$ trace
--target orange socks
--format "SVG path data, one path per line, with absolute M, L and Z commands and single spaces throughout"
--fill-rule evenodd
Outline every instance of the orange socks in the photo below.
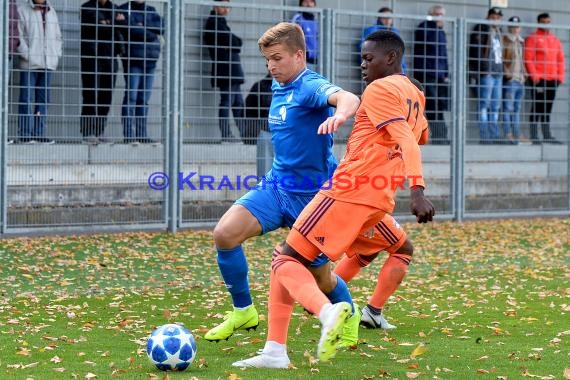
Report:
M 381 309 L 389 298 L 397 289 L 407 273 L 412 257 L 408 255 L 400 254 L 393 254 L 388 257 L 380 271 L 377 284 L 374 290 L 373 294 L 370 298 L 368 303 L 375 308 Z
M 315 279 L 308 269 L 298 261 L 290 256 L 280 255 L 275 256 L 275 252 L 270 277 L 270 288 L 268 310 L 268 322 L 269 328 L 267 340 L 275 341 L 281 344 L 286 344 L 287 338 L 288 328 L 294 303 L 294 301 L 299 302 L 305 309 L 318 316 L 323 305 L 331 303 L 319 288 Z
M 287 290 L 278 280 L 273 270 L 271 270 L 270 277 L 270 282 L 268 308 L 268 330 L 267 341 L 274 341 L 281 344 L 286 344 L 288 335 L 288 329 L 295 301 L 289 294 Z

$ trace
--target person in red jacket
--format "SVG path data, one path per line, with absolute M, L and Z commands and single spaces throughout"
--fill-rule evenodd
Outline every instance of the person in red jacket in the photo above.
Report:
M 556 93 L 557 87 L 564 82 L 565 76 L 565 59 L 560 41 L 549 29 L 538 27 L 536 32 L 528 36 L 525 41 L 525 48 L 524 55 L 526 67 L 533 86 L 532 91 L 533 101 L 530 118 L 530 137 L 534 145 L 542 144 L 538 138 L 538 124 L 541 123 L 543 139 L 544 143 L 560 144 L 560 142 L 553 137 L 550 130 L 550 116 Z M 537 16 L 537 22 L 540 24 L 549 24 L 551 20 L 548 13 L 542 13 Z

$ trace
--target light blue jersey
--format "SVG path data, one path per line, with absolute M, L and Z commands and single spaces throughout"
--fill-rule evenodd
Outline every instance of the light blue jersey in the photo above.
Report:
M 272 178 L 277 181 L 279 189 L 298 194 L 316 193 L 321 185 L 331 177 L 338 163 L 332 152 L 333 140 L 333 134 L 317 134 L 318 127 L 326 118 L 333 115 L 333 108 L 328 103 L 328 97 L 332 94 L 341 90 L 338 86 L 332 84 L 322 76 L 306 68 L 293 81 L 282 86 L 274 80 L 272 87 L 273 95 L 269 115 L 269 127 L 271 131 L 275 154 L 272 169 Z

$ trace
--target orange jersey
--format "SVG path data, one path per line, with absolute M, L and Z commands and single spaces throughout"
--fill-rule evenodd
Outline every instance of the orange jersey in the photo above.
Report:
M 348 202 L 369 205 L 390 213 L 394 210 L 395 189 L 403 189 L 407 177 L 409 186 L 419 185 L 425 187 L 422 170 L 421 155 L 418 144 L 427 135 L 428 123 L 424 115 L 425 105 L 425 96 L 404 74 L 395 74 L 375 81 L 368 85 L 363 93 L 360 106 L 356 113 L 354 127 L 348 142 L 346 153 L 335 172 L 332 185 L 327 189 L 321 191 L 327 196 Z

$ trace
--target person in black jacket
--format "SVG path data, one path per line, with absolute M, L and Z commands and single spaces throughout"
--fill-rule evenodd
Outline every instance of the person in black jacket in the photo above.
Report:
M 244 135 L 241 137 L 244 139 L 244 143 L 252 145 L 255 144 L 255 141 L 261 131 L 269 132 L 268 123 L 269 108 L 271 104 L 272 94 L 271 86 L 273 80 L 269 72 L 268 72 L 266 76 L 253 84 L 245 100 L 245 118 L 247 121 Z
M 245 100 L 245 132 L 242 138 L 245 144 L 257 144 L 257 176 L 260 177 L 267 173 L 270 169 L 272 164 L 274 153 L 271 137 L 268 125 L 268 119 L 272 96 L 272 91 L 271 89 L 273 81 L 271 74 L 268 71 L 267 75 L 252 85 L 250 91 Z
M 80 18 L 81 25 L 80 32 L 81 43 L 80 47 L 82 91 L 83 104 L 81 110 L 80 131 L 85 141 L 96 143 L 101 142 L 107 122 L 107 118 L 112 100 L 112 94 L 115 84 L 118 65 L 116 55 L 122 54 L 124 48 L 121 43 L 121 35 L 116 27 L 125 21 L 124 17 L 110 0 L 90 0 L 81 5 Z
M 146 4 L 144 0 L 131 0 L 119 7 L 126 19 L 122 32 L 125 42 L 125 53 L 122 57 L 122 61 L 126 87 L 123 100 L 122 113 L 124 143 L 134 142 L 149 143 L 154 141 L 148 137 L 147 126 L 147 121 L 149 106 L 149 101 L 151 96 L 157 62 L 160 55 L 161 45 L 160 37 L 164 34 L 163 20 L 154 7 Z
M 447 128 L 444 118 L 444 111 L 448 110 L 449 94 L 449 78 L 446 33 L 443 28 L 444 22 L 441 18 L 446 15 L 443 5 L 433 5 L 428 13 L 431 17 L 419 24 L 414 34 L 414 77 L 424 86 L 426 98 L 425 109 L 431 132 L 430 140 L 431 144 L 449 144 L 447 133 Z
M 219 108 L 219 125 L 222 137 L 222 142 L 231 142 L 235 140 L 231 131 L 229 121 L 230 108 L 239 131 L 243 134 L 244 101 L 241 91 L 241 86 L 244 82 L 244 74 L 240 59 L 242 41 L 239 37 L 232 33 L 225 17 L 229 14 L 229 9 L 226 5 L 214 6 L 204 26 L 204 43 L 208 48 L 210 57 L 212 61 L 211 83 L 213 87 L 219 88 L 221 97 Z M 227 4 L 230 0 L 216 0 Z

